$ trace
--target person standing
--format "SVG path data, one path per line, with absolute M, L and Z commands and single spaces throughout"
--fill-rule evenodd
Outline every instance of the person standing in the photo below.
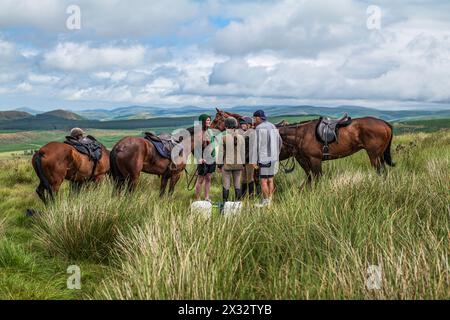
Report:
M 242 195 L 241 188 L 241 183 L 242 171 L 245 160 L 245 138 L 237 131 L 238 123 L 236 119 L 231 117 L 225 119 L 225 126 L 226 130 L 222 137 L 221 144 L 219 150 L 219 155 L 218 159 L 220 159 L 219 169 L 222 173 L 222 181 L 223 185 L 222 194 L 224 203 L 228 201 L 230 188 L 233 181 L 235 193 L 235 201 L 240 200 Z
M 281 149 L 282 141 L 276 126 L 268 121 L 265 112 L 262 110 L 258 110 L 253 114 L 256 134 L 257 154 L 257 163 L 255 167 L 260 169 L 260 181 L 263 198 L 258 207 L 270 207 L 272 199 L 275 190 L 274 177 L 278 170 L 279 160 L 279 154 Z
M 195 188 L 195 197 L 197 201 L 201 201 L 201 194 L 203 185 L 204 185 L 205 201 L 210 201 L 209 196 L 211 185 L 212 174 L 215 172 L 216 166 L 215 162 L 211 163 L 207 163 L 207 159 L 204 159 L 203 153 L 206 148 L 212 143 L 212 151 L 211 156 L 215 158 L 215 139 L 212 130 L 210 129 L 211 123 L 211 117 L 206 114 L 201 114 L 198 119 L 201 123 L 202 127 L 201 133 L 202 149 L 202 155 L 200 159 L 198 159 L 197 172 L 198 177 Z
M 245 151 L 246 149 L 245 162 L 244 167 L 242 171 L 242 198 L 246 195 L 253 196 L 255 191 L 254 170 L 254 166 L 250 163 L 249 158 L 249 142 L 250 138 L 249 136 L 251 132 L 249 129 L 252 129 L 253 122 L 251 117 L 242 117 L 240 120 L 240 126 L 241 132 L 245 140 Z

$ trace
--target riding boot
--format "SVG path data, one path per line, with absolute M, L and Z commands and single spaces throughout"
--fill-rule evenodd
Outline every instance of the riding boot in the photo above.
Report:
M 249 183 L 248 186 L 248 195 L 251 196 L 249 197 L 254 196 L 255 190 L 255 182 L 253 181 Z
M 255 183 L 256 187 L 256 195 L 259 195 L 257 196 L 261 195 L 261 187 L 260 183 Z
M 241 189 L 235 189 L 235 201 L 240 201 L 242 197 L 242 193 Z
M 229 193 L 229 189 L 227 189 L 223 188 L 222 193 L 223 199 L 223 203 L 227 202 L 228 201 Z
M 249 185 L 248 183 L 242 183 L 242 198 L 246 196 L 245 195 L 247 194 L 247 192 Z

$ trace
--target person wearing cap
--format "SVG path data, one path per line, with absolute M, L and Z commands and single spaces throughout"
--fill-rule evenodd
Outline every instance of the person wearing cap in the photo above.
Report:
M 274 181 L 274 176 L 278 170 L 279 154 L 281 150 L 282 141 L 276 126 L 268 121 L 265 112 L 262 110 L 257 110 L 253 115 L 256 134 L 256 163 L 255 167 L 259 167 L 260 171 L 260 181 L 263 198 L 258 207 L 270 207 L 275 188 Z
M 211 185 L 211 181 L 212 175 L 216 169 L 216 163 L 208 163 L 204 158 L 198 159 L 197 172 L 198 177 L 195 188 L 195 196 L 197 201 L 201 200 L 201 194 L 203 185 L 204 185 L 205 199 L 206 201 L 210 201 L 209 196 Z M 202 156 L 206 147 L 212 144 L 212 152 L 211 156 L 215 158 L 215 139 L 213 133 L 210 128 L 211 124 L 211 117 L 207 114 L 201 114 L 198 119 L 202 125 Z
M 254 195 L 255 190 L 254 173 L 254 166 L 250 163 L 249 158 L 249 143 L 251 131 L 248 130 L 252 128 L 253 121 L 251 117 L 244 116 L 240 120 L 240 125 L 241 133 L 245 140 L 245 147 L 246 153 L 245 162 L 244 166 L 242 170 L 242 198 L 247 194 L 250 196 Z
M 240 200 L 242 195 L 241 188 L 241 183 L 242 171 L 245 160 L 245 139 L 238 131 L 238 121 L 233 117 L 229 117 L 225 119 L 225 131 L 221 136 L 219 147 L 218 159 L 220 159 L 219 169 L 222 173 L 222 182 L 223 186 L 222 193 L 224 203 L 228 201 L 231 182 L 233 182 L 235 193 L 235 201 Z

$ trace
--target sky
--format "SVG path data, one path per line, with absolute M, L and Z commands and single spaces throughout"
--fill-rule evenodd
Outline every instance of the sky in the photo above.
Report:
M 0 0 L 0 110 L 28 107 L 38 110 L 48 110 L 58 108 L 76 110 L 120 107 L 133 105 L 169 107 L 191 105 L 210 107 L 227 107 L 239 105 L 290 105 L 307 104 L 325 106 L 358 105 L 383 109 L 432 108 L 450 108 L 450 0 L 392 0 L 388 1 L 334 0 L 227 1 L 223 0 L 125 0 Z

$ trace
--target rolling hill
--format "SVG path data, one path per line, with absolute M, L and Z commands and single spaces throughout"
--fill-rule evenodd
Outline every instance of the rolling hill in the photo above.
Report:
M 36 115 L 36 117 L 41 119 L 45 118 L 52 117 L 69 120 L 84 120 L 84 117 L 81 116 L 77 114 L 66 110 L 58 109 L 59 110 L 55 110 L 39 114 Z
M 390 121 L 411 120 L 416 119 L 450 117 L 450 110 L 382 110 L 357 106 L 318 107 L 307 105 L 291 106 L 282 105 L 260 106 L 239 106 L 223 109 L 231 112 L 250 115 L 256 110 L 261 108 L 264 109 L 269 116 L 294 115 L 322 115 L 332 117 L 339 117 L 346 112 L 353 117 L 374 116 Z M 85 110 L 77 113 L 89 120 L 109 121 L 115 120 L 146 119 L 164 117 L 197 116 L 202 113 L 215 114 L 215 107 L 204 108 L 193 106 L 175 107 L 171 108 L 157 107 L 131 106 L 109 110 L 101 109 Z
M 100 109 L 87 110 L 76 113 L 65 110 L 56 110 L 39 114 L 34 116 L 28 113 L 13 111 L 0 113 L 0 130 L 67 130 L 76 126 L 85 128 L 110 129 L 174 128 L 191 126 L 200 113 L 207 113 L 214 117 L 216 108 L 203 108 L 192 106 L 170 108 L 131 106 L 112 110 Z M 268 115 L 270 120 L 277 122 L 284 118 L 317 118 L 321 116 L 336 118 L 346 113 L 354 118 L 368 116 L 374 116 L 392 122 L 398 122 L 434 119 L 450 119 L 450 110 L 381 110 L 355 106 L 319 107 L 305 105 L 299 106 L 292 106 L 274 105 L 262 107 Z M 249 106 L 238 106 L 231 108 L 225 108 L 224 110 L 245 115 L 250 115 L 259 107 Z M 3 122 L 1 117 L 3 113 Z
M 31 114 L 26 112 L 18 111 L 0 111 L 0 121 L 6 121 L 22 119 L 28 118 L 34 116 Z

